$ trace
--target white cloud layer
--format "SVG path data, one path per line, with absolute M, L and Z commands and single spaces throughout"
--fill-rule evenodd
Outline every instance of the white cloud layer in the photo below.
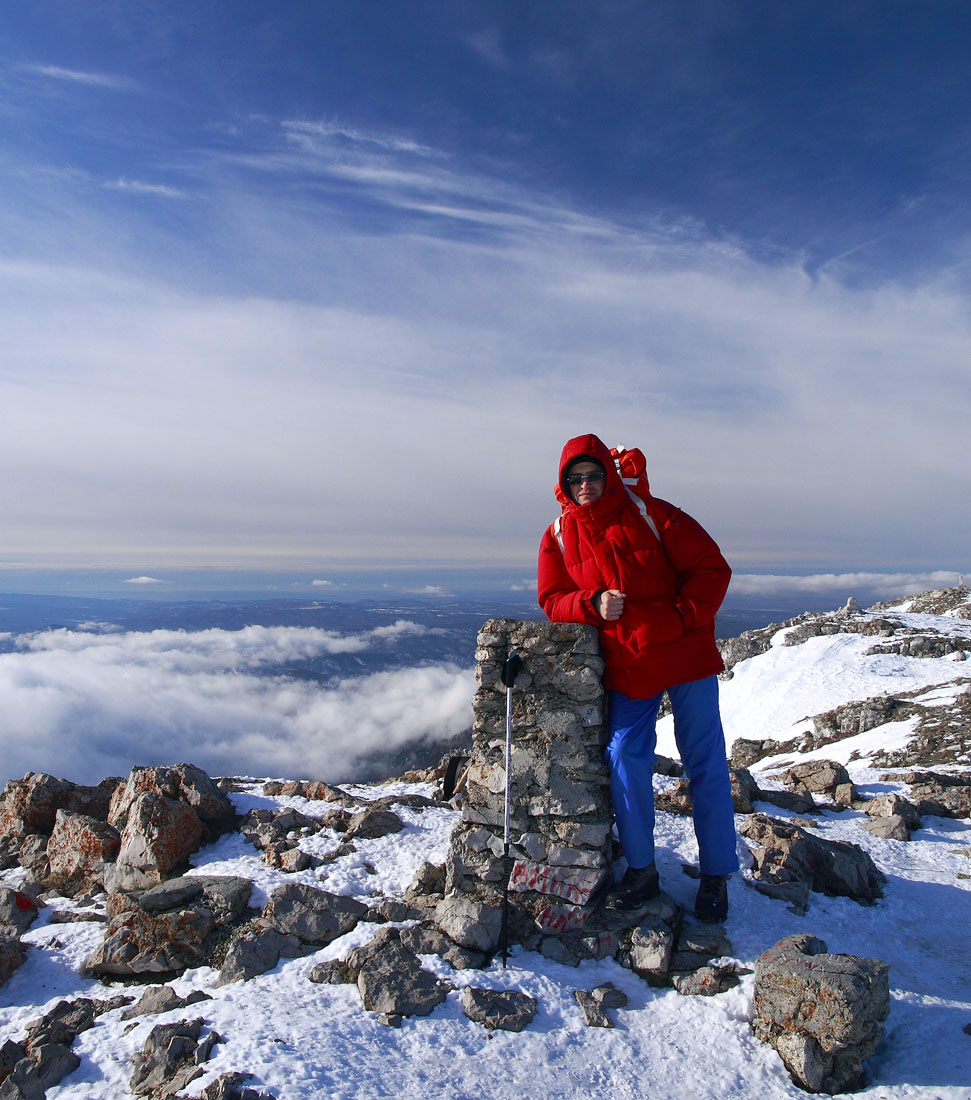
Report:
M 214 774 L 298 775 L 337 780 L 352 774 L 355 763 L 413 740 L 445 740 L 472 725 L 473 671 L 446 664 L 381 672 L 345 680 L 326 690 L 311 682 L 265 673 L 283 662 L 330 654 L 363 652 L 375 643 L 424 632 L 424 627 L 404 621 L 351 636 L 314 628 L 249 627 L 242 630 L 162 631 L 105 635 L 53 630 L 20 637 L 16 652 L 0 654 L 0 735 L 3 747 L 1 780 L 19 777 L 29 770 L 48 771 L 76 781 L 95 782 L 106 775 L 126 773 L 135 764 L 158 764 L 187 759 Z
M 948 570 L 919 573 L 872 573 L 868 572 L 830 573 L 801 576 L 770 574 L 734 574 L 729 592 L 733 595 L 768 595 L 780 593 L 817 593 L 829 595 L 844 589 L 848 597 L 856 592 L 879 593 L 886 598 L 917 593 L 922 591 L 956 586 L 961 580 L 960 574 Z

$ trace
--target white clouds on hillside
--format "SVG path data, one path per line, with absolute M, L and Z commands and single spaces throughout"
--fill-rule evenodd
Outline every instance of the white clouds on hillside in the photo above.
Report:
M 352 636 L 310 628 L 248 627 L 242 630 L 166 631 L 105 635 L 55 630 L 22 637 L 17 652 L 0 654 L 0 706 L 4 747 L 2 780 L 39 769 L 90 783 L 110 774 L 126 773 L 134 763 L 155 764 L 187 759 L 215 774 L 240 771 L 260 775 L 294 774 L 333 779 L 353 773 L 355 761 L 415 739 L 446 739 L 471 725 L 472 671 L 444 665 L 381 672 L 345 680 L 332 688 L 259 671 L 290 661 L 331 654 L 363 652 L 377 642 L 425 631 L 414 623 L 401 622 Z

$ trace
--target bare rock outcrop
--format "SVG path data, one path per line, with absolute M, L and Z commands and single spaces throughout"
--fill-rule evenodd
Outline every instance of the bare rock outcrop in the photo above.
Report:
M 753 854 L 754 885 L 761 893 L 790 902 L 797 912 L 806 912 L 810 890 L 833 896 L 847 896 L 862 904 L 871 904 L 881 897 L 886 880 L 867 853 L 855 845 L 845 842 L 826 840 L 813 836 L 798 825 L 756 813 L 741 826 L 740 833 L 754 843 Z
M 108 816 L 109 823 L 120 832 L 121 839 L 116 862 L 105 870 L 105 883 L 110 892 L 141 890 L 160 882 L 202 845 L 232 826 L 236 817 L 232 804 L 206 773 L 189 763 L 165 767 L 136 767 L 112 798 Z
M 5 785 L 0 803 L 0 835 L 22 837 L 34 834 L 50 835 L 53 830 L 57 811 L 63 809 L 105 820 L 109 803 L 116 786 L 122 781 L 115 778 L 106 779 L 96 786 L 84 786 L 44 773 L 28 773 L 23 780 L 11 780 Z
M 69 880 L 77 880 L 82 889 L 104 886 L 104 876 L 107 865 L 115 860 L 121 841 L 118 831 L 106 822 L 86 815 L 59 808 L 56 813 L 54 828 L 46 848 L 50 874 Z
M 863 1063 L 877 1049 L 890 1008 L 889 966 L 880 960 L 828 953 L 825 942 L 807 933 L 785 938 L 760 956 L 756 965 L 753 1030 L 758 1038 L 774 1046 L 796 1083 L 810 1092 L 838 1093 L 859 1087 L 864 1081 Z
M 96 975 L 126 978 L 177 973 L 207 961 L 209 935 L 217 928 L 230 924 L 244 912 L 252 886 L 251 880 L 229 876 L 187 876 L 169 881 L 138 895 L 115 895 L 110 899 L 108 923 L 103 944 L 87 959 L 87 968 Z

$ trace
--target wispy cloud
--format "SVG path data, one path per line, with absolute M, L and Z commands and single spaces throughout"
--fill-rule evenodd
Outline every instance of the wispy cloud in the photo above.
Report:
M 423 157 L 442 158 L 442 153 L 407 136 L 383 132 L 361 130 L 334 122 L 327 122 L 303 120 L 285 120 L 280 124 L 284 133 L 302 147 L 317 152 L 325 144 L 331 147 L 335 144 L 357 146 L 399 154 L 404 153 Z
M 168 185 L 151 183 L 124 178 L 119 178 L 113 181 L 105 182 L 104 187 L 114 190 L 156 196 L 165 198 L 182 199 L 187 198 L 188 194 L 183 190 Z
M 326 688 L 270 672 L 282 663 L 323 654 L 362 652 L 377 644 L 391 644 L 423 628 L 403 622 L 353 636 L 303 628 L 249 628 L 245 630 L 106 634 L 52 631 L 21 638 L 18 652 L 0 654 L 0 703 L 4 716 L 3 778 L 43 769 L 80 781 L 94 781 L 108 774 L 124 774 L 134 763 L 163 763 L 187 758 L 213 773 L 294 774 L 341 780 L 370 754 L 418 739 L 433 741 L 450 738 L 471 724 L 472 672 L 448 665 L 403 669 L 352 678 Z
M 75 84 L 106 88 L 117 91 L 129 91 L 137 88 L 136 82 L 128 78 L 103 73 L 71 69 L 53 65 L 35 64 L 24 64 L 20 69 L 52 80 Z

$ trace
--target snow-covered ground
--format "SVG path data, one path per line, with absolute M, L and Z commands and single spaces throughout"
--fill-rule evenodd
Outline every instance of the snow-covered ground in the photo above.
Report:
M 429 1017 L 405 1019 L 400 1029 L 388 1028 L 363 1009 L 355 986 L 314 985 L 306 977 L 313 966 L 371 938 L 377 926 L 364 924 L 310 957 L 283 960 L 272 971 L 246 982 L 215 988 L 216 972 L 204 967 L 172 983 L 180 994 L 204 988 L 214 1000 L 126 1024 L 112 1010 L 74 1042 L 82 1066 L 46 1094 L 53 1100 L 119 1100 L 127 1096 L 132 1057 L 156 1023 L 202 1015 L 224 1040 L 187 1094 L 196 1095 L 220 1073 L 242 1069 L 281 1100 L 405 1100 L 528 1097 L 532 1100 L 662 1100 L 802 1097 L 773 1050 L 755 1040 L 749 1028 L 754 978 L 749 974 L 736 989 L 713 998 L 682 996 L 670 989 L 654 989 L 610 959 L 569 968 L 516 948 L 505 970 L 497 960 L 485 971 L 454 971 L 434 955 L 423 963 L 457 988 Z M 971 960 L 971 878 L 971 822 L 929 817 L 908 843 L 879 839 L 861 829 L 862 812 L 823 812 L 818 835 L 853 842 L 867 850 L 888 879 L 884 898 L 871 908 L 814 893 L 805 917 L 754 891 L 740 874 L 730 884 L 731 911 L 727 926 L 737 961 L 750 969 L 760 953 L 786 935 L 807 930 L 826 941 L 830 951 L 876 957 L 890 963 L 892 1007 L 880 1049 L 868 1065 L 867 1100 L 969 1100 L 971 1094 Z M 866 696 L 928 688 L 928 700 L 943 701 L 971 667 L 960 660 L 864 655 L 875 639 L 837 634 L 771 650 L 739 665 L 721 692 L 728 737 L 784 739 L 807 727 L 805 717 Z M 448 809 L 400 809 L 405 831 L 375 840 L 357 840 L 355 853 L 296 876 L 270 870 L 236 833 L 197 854 L 197 873 L 246 875 L 256 883 L 252 904 L 260 904 L 281 881 L 305 880 L 365 900 L 381 894 L 400 895 L 423 860 L 441 861 L 458 814 Z M 24 1025 L 63 996 L 112 996 L 126 988 L 80 977 L 81 963 L 103 938 L 101 923 L 49 924 L 50 907 L 23 937 L 35 949 L 0 992 L 0 1039 L 20 1038 Z M 523 990 L 537 999 L 540 1012 L 523 1033 L 490 1032 L 462 1015 L 458 993 L 464 984 Z M 893 723 L 821 749 L 816 755 L 843 760 L 864 796 L 907 787 L 879 779 L 886 769 L 870 768 L 866 754 L 908 740 L 910 723 Z M 680 869 L 697 858 L 689 819 L 660 813 L 656 830 L 662 886 L 679 902 L 690 906 L 696 884 Z M 610 1012 L 617 1026 L 610 1030 L 585 1027 L 572 992 L 611 981 L 629 996 L 628 1007 Z M 255 783 L 233 796 L 239 810 L 290 805 L 320 817 L 330 805 L 264 795 Z M 426 786 L 348 787 L 363 800 L 402 791 L 430 792 Z M 318 854 L 336 844 L 337 836 L 325 830 L 303 842 Z M 661 723 L 659 751 L 675 756 L 669 724 Z M 935 618 L 935 628 L 968 633 L 968 622 Z M 772 760 L 753 767 L 764 786 Z M 23 872 L 11 871 L 0 879 L 14 886 Z

